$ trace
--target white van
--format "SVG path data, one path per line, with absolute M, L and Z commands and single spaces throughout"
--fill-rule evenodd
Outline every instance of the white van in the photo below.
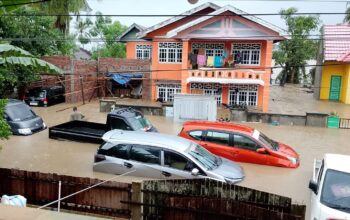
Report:
M 308 185 L 312 192 L 311 199 L 311 220 L 330 220 L 334 219 L 341 220 L 350 220 L 350 156 L 333 154 L 325 154 L 324 159 L 322 160 L 314 160 L 314 165 L 313 178 Z

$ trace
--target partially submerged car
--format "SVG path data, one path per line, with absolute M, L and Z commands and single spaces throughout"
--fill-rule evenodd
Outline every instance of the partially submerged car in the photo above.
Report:
M 63 86 L 51 86 L 53 87 L 36 88 L 32 89 L 27 92 L 23 98 L 23 99 L 28 105 L 33 106 L 48 106 L 60 103 L 65 102 L 65 90 Z
M 33 112 L 30 107 L 21 101 L 20 100 L 10 99 L 7 104 L 5 108 L 5 118 L 10 126 L 13 134 L 18 135 L 30 135 L 41 130 L 46 129 L 47 126 L 46 126 L 41 117 L 40 117 Z
M 314 162 L 313 177 L 309 184 L 309 188 L 311 189 L 311 219 L 324 220 L 341 220 L 350 219 L 350 156 L 346 155 L 330 154 L 325 154 L 323 160 L 315 160 Z
M 230 160 L 240 162 L 253 163 L 267 165 L 293 168 L 297 168 L 299 165 L 299 155 L 290 147 L 286 145 L 268 138 L 267 136 L 255 129 L 250 127 L 231 123 L 202 121 L 188 121 L 184 123 L 179 136 L 186 138 L 195 142 L 206 148 L 206 149 L 215 154 Z
M 175 179 L 184 178 L 188 179 L 199 178 L 210 178 L 229 183 L 236 183 L 242 181 L 244 177 L 243 170 L 238 164 L 212 154 L 204 148 L 193 142 L 180 137 L 167 135 L 158 133 L 151 133 L 136 131 L 113 130 L 106 133 L 103 137 L 104 142 L 97 150 L 93 167 L 94 171 L 116 174 L 121 174 L 132 171 L 134 172 L 129 175 L 160 179 Z

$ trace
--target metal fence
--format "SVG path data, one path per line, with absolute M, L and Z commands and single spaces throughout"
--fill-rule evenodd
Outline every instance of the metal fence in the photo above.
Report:
M 76 177 L 27 171 L 10 169 L 6 169 L 0 168 L 0 196 L 5 194 L 10 195 L 20 194 L 27 198 L 27 202 L 32 205 L 36 205 L 41 206 L 58 199 L 58 184 L 61 180 L 61 193 L 62 197 L 72 194 L 88 187 L 103 182 L 100 180 L 96 179 Z M 61 208 L 77 211 L 122 218 L 130 218 L 130 212 L 129 205 L 119 201 L 124 200 L 129 200 L 131 197 L 131 184 L 115 182 L 109 182 L 78 194 L 61 202 Z M 55 204 L 50 207 L 56 208 L 58 204 Z
M 340 118 L 339 127 L 339 128 L 344 129 L 350 129 L 350 119 Z

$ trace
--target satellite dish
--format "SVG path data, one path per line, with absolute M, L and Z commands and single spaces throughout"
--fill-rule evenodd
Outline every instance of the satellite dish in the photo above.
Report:
M 199 1 L 197 0 L 189 0 L 187 1 L 191 4 L 195 4 Z

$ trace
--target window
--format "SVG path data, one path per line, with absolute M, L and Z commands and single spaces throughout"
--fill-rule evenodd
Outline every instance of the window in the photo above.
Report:
M 261 44 L 256 44 L 246 43 L 238 44 L 236 43 L 232 45 L 232 54 L 234 55 L 234 59 L 235 61 L 239 60 L 239 56 L 241 62 L 238 64 L 245 65 L 258 65 L 260 64 Z
M 206 141 L 223 145 L 229 145 L 230 134 L 228 133 L 213 131 L 209 131 L 207 132 Z
M 202 140 L 203 138 L 203 132 L 201 131 L 196 130 L 198 131 L 192 131 L 188 132 L 188 135 L 194 139 L 197 140 Z
M 160 84 L 157 86 L 158 96 L 157 98 L 160 99 L 165 102 L 173 102 L 174 98 L 174 94 L 182 93 L 181 92 L 181 85 L 179 84 Z
M 240 135 L 234 134 L 234 146 L 240 148 L 249 150 L 254 151 L 256 151 L 258 149 L 258 145 L 254 141 L 247 137 Z
M 234 85 L 230 87 L 229 94 L 229 105 L 243 105 L 241 104 L 248 106 L 257 106 L 258 96 L 258 87 L 255 85 Z
M 224 44 L 222 43 L 193 43 L 192 46 L 192 51 L 196 50 L 197 49 L 201 49 L 199 48 L 205 49 L 205 55 L 208 56 L 223 56 L 224 54 Z
M 136 59 L 149 59 L 151 58 L 151 54 L 152 46 L 150 45 L 136 45 Z
M 105 143 L 98 151 L 98 154 L 100 154 L 117 158 L 124 159 L 128 159 L 128 153 L 129 145 L 121 144 L 111 147 L 109 147 L 113 144 L 109 143 Z
M 155 149 L 151 147 L 147 146 L 139 145 L 135 145 L 131 148 L 130 153 L 130 160 L 133 160 L 145 163 L 158 164 L 160 164 L 160 151 L 159 149 Z
M 131 129 L 126 123 L 123 119 L 118 118 L 114 117 L 112 117 L 108 119 L 111 121 L 110 127 L 111 125 L 111 129 L 116 129 L 127 130 L 131 130 Z M 108 125 L 108 122 L 107 123 Z
M 159 45 L 159 62 L 162 63 L 181 63 L 182 61 L 182 43 L 163 42 L 160 42 Z
M 193 162 L 190 161 L 186 158 L 179 154 L 167 151 L 164 151 L 164 164 L 165 166 L 180 170 L 189 171 L 189 172 L 196 168 L 198 169 Z

